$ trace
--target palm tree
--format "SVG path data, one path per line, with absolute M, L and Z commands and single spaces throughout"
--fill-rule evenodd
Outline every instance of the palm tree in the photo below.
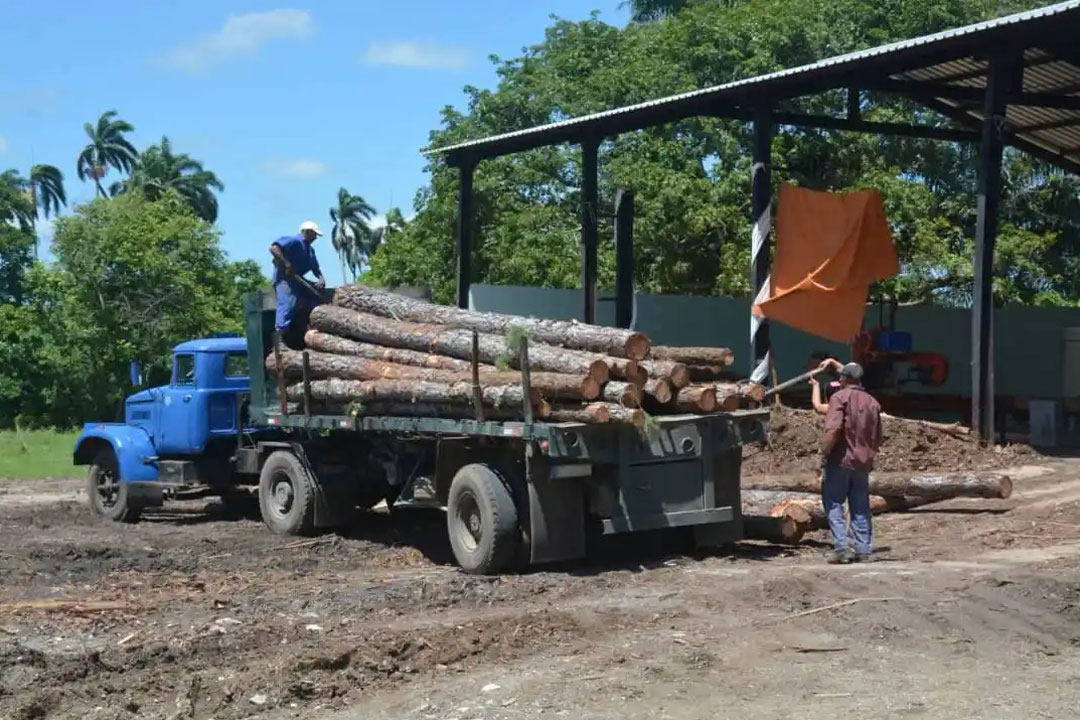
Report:
M 28 190 L 33 210 L 33 219 L 32 226 L 35 234 L 34 249 L 34 257 L 38 258 L 38 239 L 36 229 L 36 221 L 39 217 L 39 213 L 47 219 L 52 215 L 58 214 L 61 206 L 66 206 L 66 194 L 63 182 L 63 173 L 54 166 L 42 164 L 34 164 L 31 169 L 28 186 Z
M 385 224 L 371 232 L 370 238 L 364 247 L 364 252 L 367 258 L 373 256 L 378 249 L 380 245 L 392 236 L 403 231 L 407 222 L 399 208 L 393 207 L 387 212 Z
M 20 175 L 17 170 L 10 169 L 0 174 L 0 221 L 17 225 L 23 231 L 32 232 L 36 213 L 36 209 L 33 203 L 28 180 Z
M 35 208 L 35 220 L 37 216 L 37 209 L 40 208 L 42 214 L 47 220 L 51 215 L 58 214 L 61 206 L 66 206 L 66 194 L 63 182 L 63 175 L 59 169 L 52 165 L 36 164 L 31 169 L 29 179 L 31 198 Z
M 110 195 L 115 195 L 137 189 L 143 192 L 146 198 L 153 201 L 169 190 L 173 190 L 185 199 L 199 217 L 208 222 L 215 223 L 218 212 L 218 203 L 215 191 L 220 192 L 224 190 L 224 186 L 213 172 L 205 170 L 200 162 L 183 153 L 174 154 L 169 139 L 163 136 L 159 144 L 149 146 L 139 157 L 128 178 L 113 184 L 110 188 Z
M 331 242 L 334 249 L 340 256 L 342 264 L 342 275 L 344 281 L 346 267 L 351 270 L 354 282 L 359 270 L 370 256 L 367 252 L 372 234 L 368 222 L 376 210 L 360 196 L 349 193 L 343 186 L 338 193 L 337 206 L 330 209 L 330 214 L 333 224 L 331 235 Z
M 114 109 L 102 114 L 96 125 L 87 123 L 83 126 L 90 140 L 77 159 L 77 173 L 80 180 L 93 179 L 99 197 L 105 197 L 106 193 L 101 181 L 110 166 L 122 172 L 129 172 L 138 160 L 138 153 L 124 135 L 135 130 L 131 124 L 117 117 L 118 113 Z

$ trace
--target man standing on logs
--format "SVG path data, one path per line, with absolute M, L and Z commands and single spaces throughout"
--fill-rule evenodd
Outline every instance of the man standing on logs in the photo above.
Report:
M 275 266 L 273 281 L 277 299 L 275 329 L 280 332 L 287 345 L 300 350 L 303 346 L 303 335 L 306 328 L 306 319 L 311 310 L 322 301 L 320 294 L 326 285 L 312 245 L 321 234 L 316 223 L 309 220 L 301 224 L 298 235 L 280 238 L 269 247 Z M 311 271 L 317 279 L 313 289 L 302 277 Z
M 821 446 L 824 464 L 822 499 L 834 542 L 834 550 L 826 556 L 830 564 L 871 561 L 873 549 L 869 484 L 869 475 L 882 440 L 881 406 L 861 385 L 863 370 L 858 363 L 847 363 L 840 371 L 841 388 L 829 400 L 825 423 L 826 432 Z M 851 530 L 854 537 L 854 551 L 849 547 L 844 509 L 846 500 L 851 518 Z

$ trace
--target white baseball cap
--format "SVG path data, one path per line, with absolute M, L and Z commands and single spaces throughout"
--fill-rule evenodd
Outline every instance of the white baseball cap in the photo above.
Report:
M 301 224 L 299 229 L 301 233 L 307 230 L 314 231 L 317 236 L 321 236 L 322 234 L 317 224 L 314 221 L 308 220 Z

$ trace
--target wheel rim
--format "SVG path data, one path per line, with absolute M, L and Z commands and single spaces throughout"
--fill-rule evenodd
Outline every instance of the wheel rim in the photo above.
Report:
M 274 475 L 270 487 L 270 510 L 276 517 L 281 518 L 287 517 L 293 507 L 295 499 L 295 489 L 291 478 L 287 473 L 279 472 Z
M 119 501 L 119 488 L 114 471 L 106 468 L 100 468 L 96 482 L 96 492 L 98 501 L 101 507 L 106 510 L 114 508 Z
M 474 552 L 479 546 L 483 537 L 483 521 L 479 506 L 472 493 L 464 492 L 460 497 L 456 507 L 455 520 L 456 534 L 463 547 L 470 552 Z

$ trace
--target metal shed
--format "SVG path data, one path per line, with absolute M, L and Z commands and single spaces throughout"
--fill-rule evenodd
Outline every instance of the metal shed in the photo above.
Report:
M 979 143 L 972 321 L 972 425 L 983 440 L 991 440 L 994 424 L 992 264 L 997 231 L 1003 148 L 1010 145 L 1069 172 L 1080 173 L 1080 52 L 1074 41 L 1080 30 L 1080 0 L 1071 0 L 1031 11 L 823 60 L 816 63 L 567 120 L 429 150 L 460 170 L 457 236 L 458 304 L 468 304 L 473 236 L 472 179 L 476 164 L 485 159 L 559 143 L 579 143 L 582 154 L 582 281 L 585 321 L 595 319 L 598 147 L 604 138 L 699 115 L 752 121 L 755 138 L 752 177 L 753 232 L 750 273 L 755 299 L 768 297 L 771 259 L 771 140 L 777 126 L 806 127 Z M 860 116 L 860 93 L 866 91 L 894 94 L 914 101 L 949 118 L 954 127 L 864 121 Z M 805 115 L 775 111 L 776 103 L 838 89 L 849 92 L 845 116 Z M 755 380 L 764 381 L 770 373 L 769 322 L 751 317 L 750 342 Z M 628 317 L 633 288 L 626 271 L 632 272 L 631 242 L 617 242 L 617 316 Z

